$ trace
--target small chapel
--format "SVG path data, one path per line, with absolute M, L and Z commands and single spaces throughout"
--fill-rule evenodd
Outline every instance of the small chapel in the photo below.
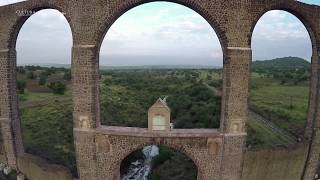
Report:
M 171 112 L 166 102 L 166 98 L 162 99 L 160 98 L 149 108 L 148 113 L 148 130 L 151 131 L 170 131 L 171 127 L 170 116 Z

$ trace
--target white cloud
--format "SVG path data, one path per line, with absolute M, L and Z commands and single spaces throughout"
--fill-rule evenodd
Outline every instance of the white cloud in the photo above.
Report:
M 260 19 L 255 28 L 252 39 L 253 59 L 268 59 L 277 57 L 290 56 L 296 56 L 304 58 L 310 61 L 311 53 L 311 41 L 308 33 L 306 29 L 300 20 L 291 14 L 284 11 L 275 10 L 267 13 Z
M 265 14 L 259 21 L 255 28 L 254 35 L 258 38 L 262 39 L 275 40 L 284 40 L 290 38 L 296 39 L 301 38 L 305 38 L 307 34 L 306 33 L 306 29 L 300 21 L 292 15 L 286 12 L 282 11 L 274 10 L 276 11 L 271 11 Z
M 108 32 L 106 36 L 100 53 L 104 56 L 111 56 L 116 54 L 135 55 L 177 56 L 181 56 L 181 59 L 188 57 L 192 57 L 196 58 L 201 57 L 211 58 L 213 63 L 218 64 L 222 64 L 222 51 L 217 37 L 214 31 L 206 21 L 199 15 L 188 9 L 187 10 L 192 12 L 184 13 L 177 13 L 178 8 L 174 7 L 175 8 L 165 8 L 151 16 L 146 14 L 143 18 L 139 19 L 136 14 L 130 14 L 130 11 L 118 19 Z M 129 17 L 135 17 L 134 21 Z M 201 64 L 203 62 L 197 62 Z
M 28 1 L 26 0 L 0 0 L 0 6 L 2 6 L 15 3 L 24 1 Z
M 33 15 L 26 21 L 18 35 L 17 42 L 17 61 L 19 64 L 34 63 L 71 63 L 71 58 L 72 36 L 71 31 L 69 25 L 67 21 L 59 11 L 55 10 L 43 10 Z
M 212 64 L 222 64 L 222 50 L 218 39 L 214 31 L 208 23 L 198 14 L 187 8 L 180 5 L 169 3 L 148 3 L 133 9 L 121 16 L 110 29 L 107 34 L 101 50 L 101 64 L 117 64 L 152 63 L 148 60 L 153 59 L 155 64 L 159 63 Z M 25 24 L 19 35 L 17 46 L 19 63 L 51 61 L 62 63 L 70 63 L 71 49 L 72 42 L 70 29 L 68 23 L 62 14 L 54 10 L 43 10 L 33 15 Z M 309 59 L 311 55 L 311 43 L 305 28 L 301 22 L 288 13 L 281 11 L 270 11 L 260 19 L 254 31 L 252 43 L 253 47 L 253 55 L 254 59 L 268 59 L 283 56 L 297 56 Z M 0 0 L 2 4 L 5 0 Z

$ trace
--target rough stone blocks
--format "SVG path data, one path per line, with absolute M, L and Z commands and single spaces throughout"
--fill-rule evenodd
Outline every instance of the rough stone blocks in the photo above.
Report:
M 147 132 L 124 132 L 116 129 L 106 132 L 102 132 L 100 122 L 99 89 L 99 51 L 104 35 L 117 18 L 129 9 L 146 2 L 145 0 L 91 0 L 89 4 L 84 0 L 30 0 L 16 4 L 0 7 L 0 110 L 1 133 L 3 137 L 8 164 L 15 168 L 17 159 L 24 151 L 22 144 L 17 102 L 15 69 L 16 61 L 15 44 L 20 29 L 27 18 L 18 15 L 17 10 L 37 11 L 43 9 L 56 9 L 62 12 L 68 21 L 72 30 L 74 46 L 72 56 L 73 96 L 74 110 L 73 114 L 74 122 L 74 141 L 76 149 L 77 164 L 80 180 L 113 180 L 119 178 L 119 167 L 123 159 L 132 152 L 146 145 L 155 144 L 164 145 L 184 153 L 194 161 L 198 168 L 198 180 L 205 180 L 222 179 L 229 180 L 237 180 L 241 177 L 243 153 L 245 146 L 245 123 L 247 118 L 250 65 L 252 59 L 251 50 L 251 38 L 254 27 L 262 15 L 270 10 L 283 9 L 296 15 L 305 25 L 310 34 L 313 46 L 311 93 L 306 136 L 311 138 L 311 143 L 304 179 L 309 179 L 315 174 L 316 162 L 319 158 L 319 137 L 317 128 L 320 123 L 318 88 L 319 66 L 319 56 L 320 28 L 319 21 L 320 7 L 308 5 L 292 0 L 263 1 L 259 0 L 179 0 L 169 1 L 184 5 L 198 12 L 215 30 L 221 43 L 224 55 L 224 64 L 221 126 L 219 131 L 220 135 L 213 133 L 194 134 L 191 136 L 187 133 L 148 134 Z

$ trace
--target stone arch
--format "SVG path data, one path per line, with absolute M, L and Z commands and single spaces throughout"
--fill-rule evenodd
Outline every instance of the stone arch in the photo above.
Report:
M 180 147 L 179 145 L 175 146 L 176 145 L 165 143 L 160 142 L 156 142 L 152 143 L 145 143 L 139 144 L 135 147 L 133 147 L 129 150 L 124 153 L 119 159 L 117 166 L 118 169 L 120 174 L 120 167 L 125 158 L 129 156 L 131 154 L 139 150 L 142 150 L 144 147 L 154 145 L 159 146 L 163 146 L 168 148 L 172 150 L 182 154 L 189 158 L 194 164 L 197 168 L 197 175 L 198 179 L 202 179 L 201 176 L 203 171 L 201 168 L 201 162 L 193 155 L 185 149 Z
M 309 87 L 308 100 L 308 107 L 306 121 L 304 129 L 304 137 L 303 141 L 308 144 L 308 150 L 306 160 L 304 166 L 303 172 L 301 175 L 301 179 L 308 179 L 313 178 L 316 170 L 311 168 L 316 165 L 318 161 L 314 161 L 315 157 L 319 158 L 316 150 L 312 149 L 317 139 L 315 134 L 316 122 L 318 114 L 317 110 L 319 94 L 318 92 L 319 86 L 319 72 L 318 68 L 319 64 L 318 60 L 319 60 L 319 28 L 318 24 L 315 19 L 310 13 L 312 10 L 311 6 L 305 7 L 304 8 L 305 4 L 300 2 L 290 1 L 292 2 L 284 3 L 272 4 L 267 8 L 264 9 L 253 17 L 249 38 L 249 43 L 251 47 L 252 39 L 253 32 L 258 22 L 262 16 L 269 12 L 274 10 L 278 10 L 286 12 L 292 15 L 298 19 L 303 25 L 308 33 L 310 40 L 312 48 L 311 67 L 311 74 Z
M 180 0 L 140 0 L 136 1 L 130 1 L 126 3 L 121 2 L 118 8 L 118 5 L 109 15 L 111 16 L 104 20 L 104 21 L 99 29 L 97 33 L 98 38 L 95 45 L 95 58 L 99 65 L 102 44 L 105 38 L 111 27 L 122 15 L 131 10 L 139 6 L 150 3 L 157 2 L 164 2 L 177 4 L 189 9 L 198 14 L 208 23 L 216 35 L 219 41 L 220 46 L 222 51 L 222 62 L 224 62 L 226 57 L 225 56 L 225 52 L 227 48 L 228 41 L 224 30 L 222 30 L 222 24 L 217 22 L 217 19 L 222 17 L 214 17 L 206 10 L 206 6 L 196 2 L 193 0 L 186 0 L 188 1 Z M 221 129 L 222 125 L 222 108 L 221 109 L 219 122 L 221 126 L 215 129 Z M 101 126 L 101 119 L 97 118 L 97 127 Z M 96 97 L 100 97 L 100 88 L 99 91 L 99 95 Z M 100 98 L 98 101 L 100 107 Z M 225 96 L 221 96 L 224 100 Z M 109 10 L 112 8 L 108 6 Z M 224 69 L 224 65 L 223 65 L 222 69 Z M 222 106 L 222 100 L 220 106 Z M 99 107 L 99 111 L 101 108 Z
M 52 5 L 48 6 L 39 5 L 32 8 L 25 9 L 24 11 L 32 14 L 29 16 L 18 16 L 18 17 L 14 25 L 10 31 L 8 46 L 9 53 L 10 53 L 12 58 L 9 60 L 14 62 L 10 63 L 10 64 L 12 78 L 12 83 L 13 85 L 10 90 L 11 96 L 14 97 L 14 102 L 13 102 L 15 105 L 13 109 L 14 112 L 19 112 L 18 100 L 15 86 L 17 79 L 17 75 L 15 70 L 17 65 L 16 46 L 17 40 L 20 32 L 23 27 L 23 26 L 28 19 L 40 11 L 45 10 L 56 10 L 61 14 L 63 14 L 68 23 L 68 28 L 70 28 L 72 41 L 73 41 L 73 34 L 72 27 L 70 21 L 70 19 L 62 13 L 62 9 L 57 6 Z M 19 113 L 14 113 L 14 117 L 12 121 L 13 127 L 13 140 L 15 145 L 15 149 L 17 156 L 22 156 L 25 152 L 25 150 L 22 141 L 21 119 Z M 72 60 L 70 57 L 70 64 Z M 70 50 L 71 52 L 71 47 Z
M 192 0 L 186 0 L 188 1 L 180 0 L 137 0 L 139 1 L 122 2 L 121 5 L 114 10 L 113 11 L 107 19 L 106 18 L 103 25 L 103 29 L 98 32 L 98 38 L 96 46 L 97 48 L 97 58 L 99 55 L 102 43 L 106 34 L 110 28 L 118 18 L 128 11 L 140 5 L 147 4 L 145 3 L 160 2 L 167 2 L 179 4 L 188 8 L 189 8 L 197 13 L 208 22 L 211 27 L 215 32 L 216 33 L 220 43 L 222 49 L 223 55 L 227 46 L 227 38 L 219 23 L 215 20 L 219 17 L 212 17 L 209 13 L 201 3 L 197 3 Z

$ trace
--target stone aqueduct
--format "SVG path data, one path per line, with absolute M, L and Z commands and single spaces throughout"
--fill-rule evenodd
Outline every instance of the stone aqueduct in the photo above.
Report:
M 304 173 L 300 179 L 311 180 L 315 174 L 320 152 L 320 137 L 319 82 L 320 68 L 319 64 L 320 42 L 320 6 L 309 5 L 292 0 L 167 0 L 189 7 L 204 17 L 214 29 L 221 43 L 224 55 L 223 92 L 222 101 L 221 124 L 220 129 L 208 130 L 174 130 L 168 133 L 152 133 L 145 129 L 108 127 L 100 125 L 99 88 L 99 52 L 102 41 L 107 31 L 117 18 L 130 9 L 141 4 L 151 2 L 151 0 L 30 0 L 27 1 L 0 7 L 0 100 L 1 124 L 7 162 L 12 167 L 18 169 L 17 158 L 24 155 L 24 149 L 22 144 L 16 87 L 16 40 L 20 29 L 29 16 L 22 16 L 18 12 L 24 11 L 35 12 L 44 9 L 56 9 L 63 13 L 71 26 L 73 37 L 72 60 L 74 119 L 74 141 L 76 149 L 77 164 L 80 180 L 113 180 L 119 178 L 119 170 L 122 159 L 135 150 L 149 144 L 165 145 L 184 153 L 194 161 L 198 168 L 198 180 L 205 180 L 223 179 L 228 180 L 239 180 L 241 176 L 246 135 L 245 124 L 247 117 L 247 108 L 250 65 L 252 60 L 251 41 L 252 33 L 256 23 L 263 14 L 271 10 L 283 10 L 291 13 L 301 20 L 309 32 L 313 47 L 312 64 L 312 78 L 310 88 L 310 95 L 305 140 L 310 143 L 308 158 L 305 164 Z M 218 149 L 214 153 L 212 148 Z

